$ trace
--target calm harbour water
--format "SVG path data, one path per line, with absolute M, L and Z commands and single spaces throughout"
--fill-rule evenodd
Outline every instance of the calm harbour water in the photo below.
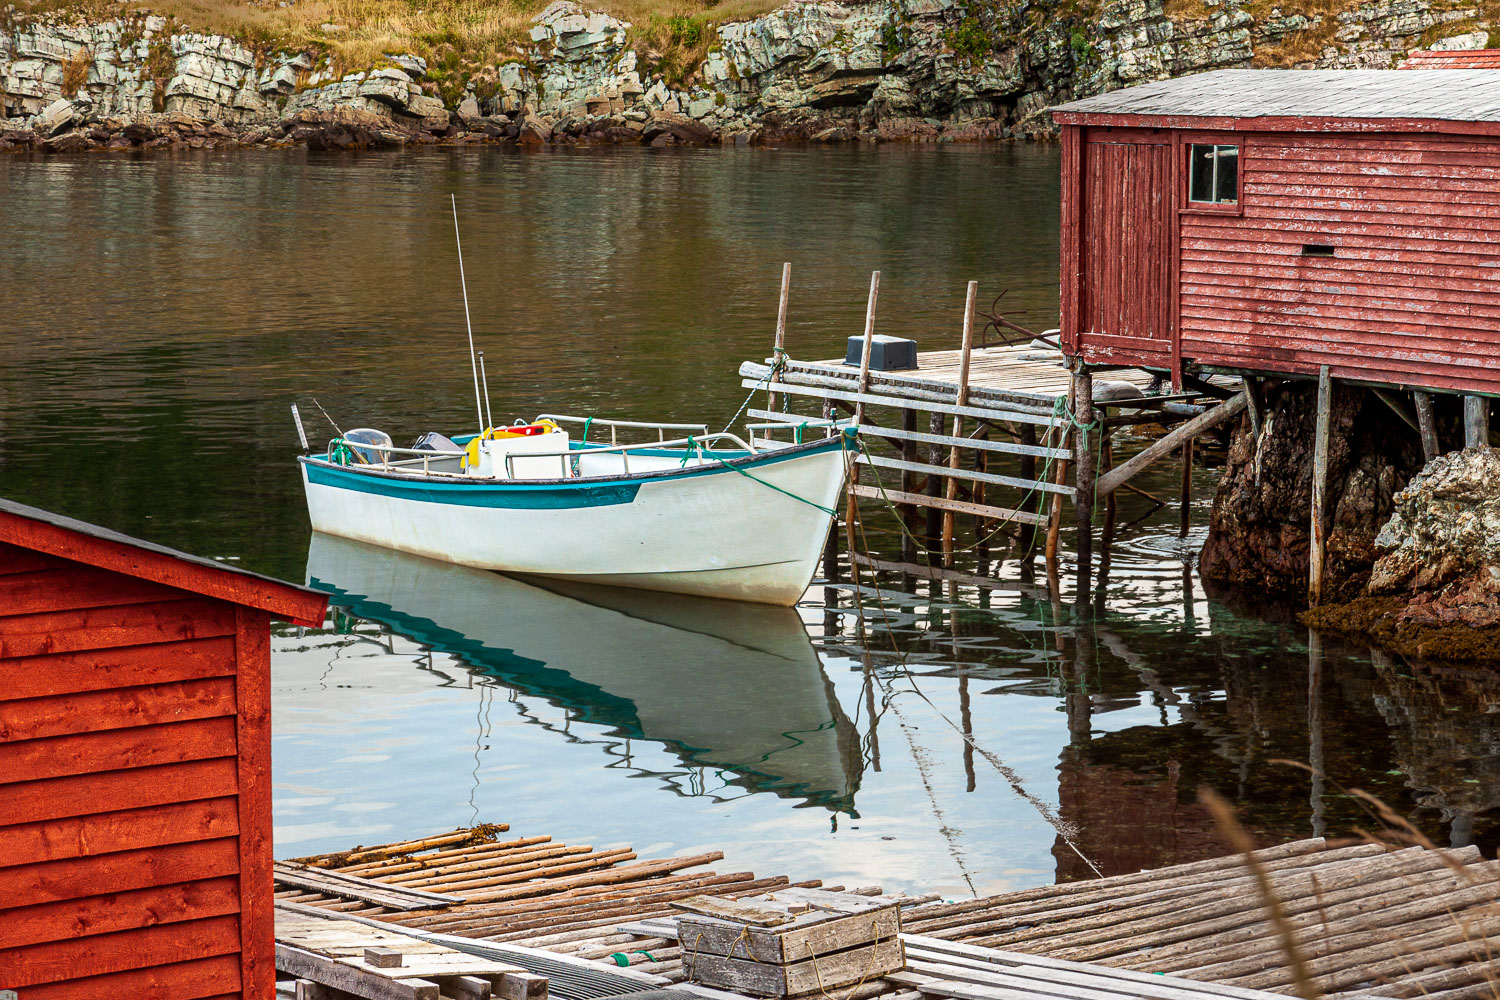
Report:
M 1311 635 L 1287 614 L 1208 597 L 1191 569 L 1217 470 L 1199 468 L 1194 536 L 1180 543 L 1170 509 L 1125 530 L 1097 612 L 1015 591 L 931 593 L 926 583 L 883 578 L 885 615 L 862 628 L 850 591 L 815 588 L 797 611 L 737 608 L 498 577 L 311 536 L 301 498 L 288 403 L 299 401 L 316 438 L 327 435 L 312 398 L 343 424 L 384 427 L 401 440 L 427 429 L 466 430 L 473 419 L 448 197 L 458 201 L 477 339 L 487 354 L 496 417 L 554 411 L 723 422 L 742 402 L 736 366 L 768 352 L 782 260 L 794 265 L 789 347 L 795 356 L 831 356 L 860 329 L 869 270 L 883 270 L 879 331 L 915 336 L 923 347 L 954 346 L 967 279 L 1029 326 L 1056 325 L 1058 151 L 1042 145 L 980 147 L 549 152 L 435 151 L 323 159 L 300 152 L 0 161 L 0 495 L 334 592 L 339 606 L 324 630 L 280 629 L 273 657 L 277 853 L 290 857 L 491 820 L 597 847 L 629 843 L 644 857 L 723 849 L 720 867 L 961 894 L 1037 884 L 1087 872 L 1081 853 L 1107 873 L 1219 852 L 1196 789 L 1209 784 L 1238 804 L 1246 823 L 1266 842 L 1377 825 L 1348 789 L 1373 791 L 1440 841 L 1500 840 L 1499 685 L 1487 669 L 1430 669 Z M 1168 465 L 1141 485 L 1170 496 L 1178 473 Z M 1135 497 L 1122 501 L 1122 523 L 1147 510 Z M 1318 764 L 1320 780 L 1279 760 Z M 1047 817 L 1074 831 L 1070 847 Z

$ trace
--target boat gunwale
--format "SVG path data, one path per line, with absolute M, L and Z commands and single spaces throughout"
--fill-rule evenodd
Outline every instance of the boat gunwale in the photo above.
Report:
M 305 465 L 330 469 L 362 477 L 400 482 L 450 486 L 462 489 L 497 489 L 506 490 L 584 488 L 607 485 L 683 479 L 737 470 L 742 466 L 767 465 L 828 450 L 848 451 L 854 444 L 856 427 L 845 428 L 837 435 L 760 452 L 754 452 L 730 459 L 715 458 L 714 464 L 616 475 L 541 479 L 490 479 L 413 473 L 333 463 L 325 455 L 298 455 L 298 462 Z M 643 442 L 641 447 L 648 450 L 656 442 Z

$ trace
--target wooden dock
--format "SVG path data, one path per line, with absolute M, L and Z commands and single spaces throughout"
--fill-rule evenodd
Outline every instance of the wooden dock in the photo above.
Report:
M 1291 963 L 1280 946 L 1254 878 L 1238 855 L 1156 870 L 957 901 L 894 895 L 910 962 L 905 972 L 835 991 L 834 1000 L 920 1000 L 923 996 L 965 1000 L 1018 1000 L 1067 997 L 1073 1000 L 1124 1000 L 1120 995 L 1189 1000 L 1162 976 L 1181 977 L 1205 987 L 1197 996 L 1247 1000 L 1257 992 L 1295 993 Z M 739 898 L 793 885 L 789 878 L 693 871 L 721 857 L 713 854 L 638 863 L 629 850 L 616 855 L 553 844 L 549 838 L 505 838 L 494 827 L 478 838 L 463 833 L 363 853 L 303 859 L 309 866 L 427 891 L 461 893 L 468 901 L 430 910 L 391 910 L 368 902 L 296 889 L 282 889 L 277 898 L 424 932 L 435 931 L 525 949 L 620 972 L 651 973 L 658 983 L 681 983 L 685 979 L 674 901 L 705 894 Z M 1333 999 L 1439 997 L 1443 1000 L 1493 1000 L 1500 978 L 1500 862 L 1483 860 L 1477 849 L 1394 848 L 1374 843 L 1336 844 L 1313 838 L 1256 852 L 1323 996 Z M 1085 992 L 1018 990 L 1013 978 L 1035 978 L 1037 969 L 1083 974 L 1055 963 L 1084 963 L 1090 973 L 1134 987 L 1074 983 Z M 1164 989 L 1140 989 L 1143 976 Z M 877 896 L 878 886 L 847 890 Z
M 1028 566 L 1038 553 L 1044 554 L 1053 579 L 1065 508 L 1071 507 L 1079 556 L 1080 592 L 1088 590 L 1097 505 L 1103 549 L 1110 547 L 1115 529 L 1115 493 L 1151 463 L 1179 454 L 1184 462 L 1181 496 L 1185 534 L 1193 439 L 1236 417 L 1249 403 L 1238 377 L 1221 375 L 1191 378 L 1176 392 L 1158 375 L 1141 369 L 1071 366 L 1047 336 L 1021 344 L 975 346 L 975 282 L 970 284 L 959 349 L 919 352 L 916 370 L 876 371 L 871 365 L 879 273 L 873 274 L 861 363 L 852 366 L 843 359 L 795 360 L 785 347 L 785 313 L 789 271 L 784 273 L 781 314 L 772 357 L 740 365 L 743 388 L 766 391 L 764 406 L 745 406 L 754 433 L 774 439 L 778 432 L 799 437 L 857 423 L 861 443 L 848 490 L 845 545 L 854 553 L 864 549 L 859 533 L 859 500 L 891 505 L 903 523 L 902 562 L 912 566 L 924 555 L 931 564 L 952 569 L 956 550 L 976 549 L 984 573 L 992 544 Z M 1117 467 L 1113 442 L 1120 429 L 1150 424 L 1162 428 L 1162 438 Z M 958 541 L 957 517 L 973 518 L 973 544 Z M 831 580 L 838 537 L 833 532 L 825 561 Z M 996 327 L 1020 328 L 994 316 Z

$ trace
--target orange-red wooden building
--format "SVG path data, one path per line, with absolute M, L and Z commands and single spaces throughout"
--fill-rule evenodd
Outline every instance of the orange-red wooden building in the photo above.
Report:
M 1334 379 L 1486 395 L 1500 392 L 1500 70 L 1368 71 L 1246 71 L 1214 72 L 1130 88 L 1053 108 L 1063 134 L 1062 339 L 1066 351 L 1086 364 L 1129 364 L 1179 375 L 1184 369 L 1315 376 L 1325 364 Z
M 310 625 L 322 623 L 326 596 L 22 506 L 0 501 L 0 990 L 15 990 L 22 999 L 270 997 L 275 991 L 271 828 L 269 626 L 273 617 Z

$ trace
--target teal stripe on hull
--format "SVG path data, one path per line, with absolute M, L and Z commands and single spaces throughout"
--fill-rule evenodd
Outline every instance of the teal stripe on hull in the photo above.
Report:
M 306 463 L 308 477 L 311 484 L 412 501 L 489 508 L 518 509 L 572 509 L 610 506 L 634 502 L 640 483 L 629 483 L 580 486 L 557 485 L 537 486 L 514 485 L 490 486 L 474 483 L 453 484 L 402 480 L 347 471 L 318 464 Z
M 851 446 L 854 436 L 847 430 L 842 434 L 811 446 L 805 445 L 778 451 L 758 453 L 753 460 L 728 466 L 716 464 L 644 476 L 625 481 L 602 483 L 587 480 L 496 484 L 480 481 L 451 483 L 367 473 L 328 464 L 324 456 L 302 460 L 311 484 L 369 494 L 422 502 L 505 509 L 571 509 L 601 507 L 633 503 L 643 482 L 660 482 L 731 473 L 740 469 L 748 470 Z

